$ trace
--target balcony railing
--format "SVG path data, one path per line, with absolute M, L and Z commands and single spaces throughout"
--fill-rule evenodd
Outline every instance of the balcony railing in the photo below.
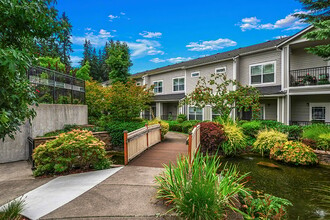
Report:
M 330 125 L 330 122 L 318 121 L 320 122 L 316 121 L 290 121 L 290 123 L 289 121 L 290 125 L 294 125 L 305 126 L 313 124 L 323 124 Z
M 290 71 L 290 86 L 293 87 L 301 86 L 318 85 L 323 85 L 330 84 L 330 66 L 322 66 L 324 67 L 319 67 L 303 69 L 293 70 Z

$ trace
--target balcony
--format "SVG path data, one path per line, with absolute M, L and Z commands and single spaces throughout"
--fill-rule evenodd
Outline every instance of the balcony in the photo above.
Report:
M 315 85 L 325 85 L 330 84 L 330 66 L 322 66 L 324 67 L 319 67 L 303 69 L 293 70 L 290 71 L 290 87 L 308 86 Z

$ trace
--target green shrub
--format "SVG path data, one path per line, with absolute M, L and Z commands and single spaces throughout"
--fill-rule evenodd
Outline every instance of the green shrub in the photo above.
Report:
M 311 139 L 317 141 L 320 135 L 321 134 L 330 133 L 330 127 L 329 125 L 321 124 L 317 123 L 319 124 L 314 124 L 307 126 L 303 127 L 303 133 L 302 137 L 307 139 Z
M 199 123 L 201 122 L 197 120 L 192 120 L 190 121 L 185 121 L 181 123 L 180 123 L 177 121 L 167 121 L 167 122 L 169 125 L 169 130 L 171 131 L 182 132 L 188 134 L 190 130 Z
M 265 195 L 258 196 L 257 198 L 253 198 L 252 196 L 247 196 L 243 199 L 243 203 L 245 208 L 243 211 L 249 215 L 249 219 L 287 219 L 287 212 L 286 207 L 288 206 L 292 206 L 292 203 L 288 200 L 271 195 L 267 194 L 263 194 Z
M 241 126 L 243 130 L 244 134 L 250 137 L 256 137 L 258 133 L 258 132 L 262 127 L 262 125 L 260 121 L 250 121 L 248 122 L 247 122 L 241 125 Z
M 238 127 L 238 125 L 234 123 L 230 122 L 226 122 L 228 123 L 223 123 L 223 127 L 225 134 L 226 138 L 227 136 L 227 141 L 224 142 L 221 147 L 225 155 L 234 155 L 238 153 L 238 151 L 239 151 L 245 148 L 247 143 L 246 142 L 246 137 L 243 132 L 241 127 Z
M 278 130 L 278 128 L 282 125 L 283 125 L 282 123 L 277 121 L 271 120 L 261 120 L 260 122 L 263 128 L 274 129 Z
M 97 169 L 104 169 L 110 167 L 110 161 L 105 157 L 106 153 L 104 149 L 105 143 L 99 140 L 93 136 L 92 132 L 84 130 L 74 130 L 69 132 L 61 134 L 54 140 L 48 141 L 44 144 L 40 145 L 34 150 L 33 157 L 35 162 L 36 170 L 34 171 L 34 175 L 38 176 L 46 174 L 60 173 L 70 171 L 77 168 L 85 170 L 90 168 Z
M 185 121 L 181 118 L 178 118 L 176 121 L 179 123 L 181 123 Z
M 317 144 L 317 148 L 321 150 L 325 150 L 326 151 L 330 149 L 330 133 L 323 133 L 325 134 L 320 134 L 318 138 Z
M 148 126 L 149 125 L 159 124 L 160 121 L 161 127 L 161 135 L 163 140 L 165 136 L 168 133 L 169 129 L 169 123 L 166 122 L 156 118 L 154 119 L 153 120 L 148 122 Z
M 266 130 L 258 132 L 257 138 L 254 144 L 253 145 L 253 150 L 257 151 L 257 152 L 261 153 L 262 157 L 264 154 L 268 155 L 270 151 L 271 148 L 277 143 L 282 143 L 287 141 L 289 139 L 288 138 L 287 134 L 284 134 L 276 130 L 271 129 L 269 130 L 266 129 Z
M 187 121 L 187 115 L 183 114 L 179 114 L 177 117 L 177 120 L 178 122 L 180 123 L 184 122 L 183 121 Z M 180 118 L 181 120 L 182 118 L 182 122 L 180 122 L 178 121 Z
M 287 133 L 288 134 L 288 138 L 292 140 L 298 140 L 302 137 L 303 127 L 296 125 L 290 125 L 292 126 L 286 125 L 280 125 L 277 130 L 278 130 L 283 133 Z
M 213 152 L 218 150 L 222 143 L 226 141 L 227 139 L 224 133 L 223 126 L 220 124 L 216 122 L 202 122 L 200 124 L 201 148 L 203 152 L 209 151 L 210 152 L 214 151 Z
M 25 203 L 21 196 L 21 198 L 14 200 L 3 206 L 0 212 L 0 220 L 17 220 L 21 219 L 21 213 L 24 209 Z
M 169 164 L 168 166 L 164 164 L 165 170 L 162 175 L 154 177 L 158 185 L 157 198 L 160 199 L 165 200 L 165 203 L 172 206 L 171 211 L 175 212 L 184 219 L 222 219 L 226 209 L 232 207 L 232 204 L 237 198 L 238 193 L 245 192 L 243 181 L 246 175 L 240 175 L 237 171 L 235 167 L 228 167 L 227 169 L 223 169 L 219 175 L 217 173 L 220 167 L 220 162 L 218 157 L 203 156 L 198 152 L 194 160 L 191 165 L 187 157 L 177 159 L 177 165 Z
M 124 146 L 124 131 L 126 130 L 129 132 L 136 130 L 145 126 L 145 123 L 143 122 L 137 122 L 133 121 L 129 122 L 115 121 L 110 121 L 105 124 L 105 129 L 109 134 L 111 138 L 111 144 L 115 146 Z
M 47 133 L 42 136 L 43 137 L 49 137 L 56 136 L 62 133 L 65 133 L 71 131 L 75 129 L 81 129 L 90 131 L 95 132 L 99 131 L 103 131 L 104 129 L 105 128 L 96 126 L 92 127 L 84 127 L 80 125 L 72 124 L 67 124 L 65 125 L 64 125 L 63 129 L 50 132 Z
M 288 141 L 284 143 L 277 143 L 270 151 L 270 158 L 273 159 L 296 165 L 312 165 L 318 163 L 318 159 L 316 154 L 314 153 L 313 149 L 302 143 L 300 142 Z

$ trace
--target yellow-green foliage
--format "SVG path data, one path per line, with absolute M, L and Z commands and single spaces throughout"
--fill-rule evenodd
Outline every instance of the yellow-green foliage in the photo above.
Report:
M 288 142 L 282 143 L 276 143 L 274 147 L 270 150 L 270 158 L 273 159 L 296 165 L 312 165 L 318 163 L 318 159 L 312 148 L 300 142 L 286 141 Z
M 288 141 L 288 135 L 272 129 L 269 130 L 265 129 L 267 130 L 260 131 L 257 136 L 256 142 L 253 145 L 253 149 L 258 152 L 262 154 L 262 156 L 265 154 L 269 154 L 271 148 L 275 146 L 276 143 L 283 143 L 287 141 Z
M 317 147 L 317 148 L 322 150 L 326 150 L 326 151 L 330 149 L 330 133 L 323 133 L 325 134 L 320 134 L 318 138 Z
M 106 157 L 106 153 L 104 147 L 105 143 L 94 137 L 91 131 L 83 130 L 73 130 L 66 133 L 62 133 L 54 140 L 48 141 L 44 144 L 40 145 L 34 150 L 33 157 L 37 169 L 34 171 L 34 175 L 38 176 L 48 174 L 67 172 L 78 168 L 83 170 L 91 168 L 96 169 L 104 169 L 110 167 L 110 161 Z
M 162 138 L 163 140 L 165 136 L 169 130 L 169 123 L 168 123 L 157 118 L 153 119 L 153 120 L 148 122 L 148 126 L 149 125 L 159 124 L 160 121 L 161 124 L 161 130 Z
M 237 124 L 230 122 L 225 122 L 227 123 L 223 123 L 223 127 L 225 134 L 226 138 L 227 136 L 227 140 L 226 142 L 222 144 L 222 149 L 225 154 L 226 155 L 230 155 L 238 153 L 236 152 L 238 151 L 245 148 L 246 146 L 246 136 L 245 136 L 241 127 L 237 126 Z

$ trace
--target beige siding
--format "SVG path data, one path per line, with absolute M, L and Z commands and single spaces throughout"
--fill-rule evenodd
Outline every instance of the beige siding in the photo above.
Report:
M 326 66 L 327 65 L 327 61 L 325 61 L 322 58 L 312 54 L 306 52 L 304 48 L 301 48 L 297 49 L 291 49 L 290 62 L 290 70 L 295 70 L 300 69 L 311 68 L 315 67 Z
M 310 103 L 330 103 L 330 95 L 315 95 L 305 96 L 301 95 L 303 96 L 292 96 L 291 99 L 291 121 L 309 121 L 310 105 Z
M 169 94 L 174 93 L 173 90 L 173 78 L 181 77 L 185 77 L 185 70 L 176 70 L 178 71 L 173 71 L 149 76 L 149 85 L 152 85 L 154 81 L 164 80 L 163 81 L 163 93 L 161 94 Z M 179 91 L 181 92 L 176 92 L 179 93 L 184 93 L 184 91 Z
M 277 99 L 263 99 L 265 100 L 260 100 L 260 104 L 264 104 L 265 106 L 265 120 L 277 120 Z
M 227 77 L 231 79 L 233 78 L 233 61 L 227 61 L 223 62 L 218 62 L 220 63 L 206 65 L 192 68 L 190 68 L 186 70 L 187 74 L 186 82 L 187 86 L 187 91 L 186 89 L 187 94 L 191 93 L 194 90 L 197 83 L 199 79 L 199 77 L 191 77 L 191 73 L 196 72 L 200 72 L 200 77 L 206 77 L 206 79 L 210 79 L 211 74 L 214 73 L 216 68 L 225 67 L 226 67 L 226 69 Z
M 211 122 L 212 118 L 212 111 L 211 106 L 205 106 L 204 111 L 204 120 L 210 120 Z
M 239 62 L 239 68 L 240 72 L 238 80 L 244 85 L 249 85 L 249 67 L 250 65 L 262 63 L 274 61 L 276 62 L 275 79 L 275 83 L 262 85 L 261 86 L 268 86 L 280 85 L 281 83 L 281 51 L 272 50 L 272 51 L 263 52 L 244 56 L 240 57 Z

